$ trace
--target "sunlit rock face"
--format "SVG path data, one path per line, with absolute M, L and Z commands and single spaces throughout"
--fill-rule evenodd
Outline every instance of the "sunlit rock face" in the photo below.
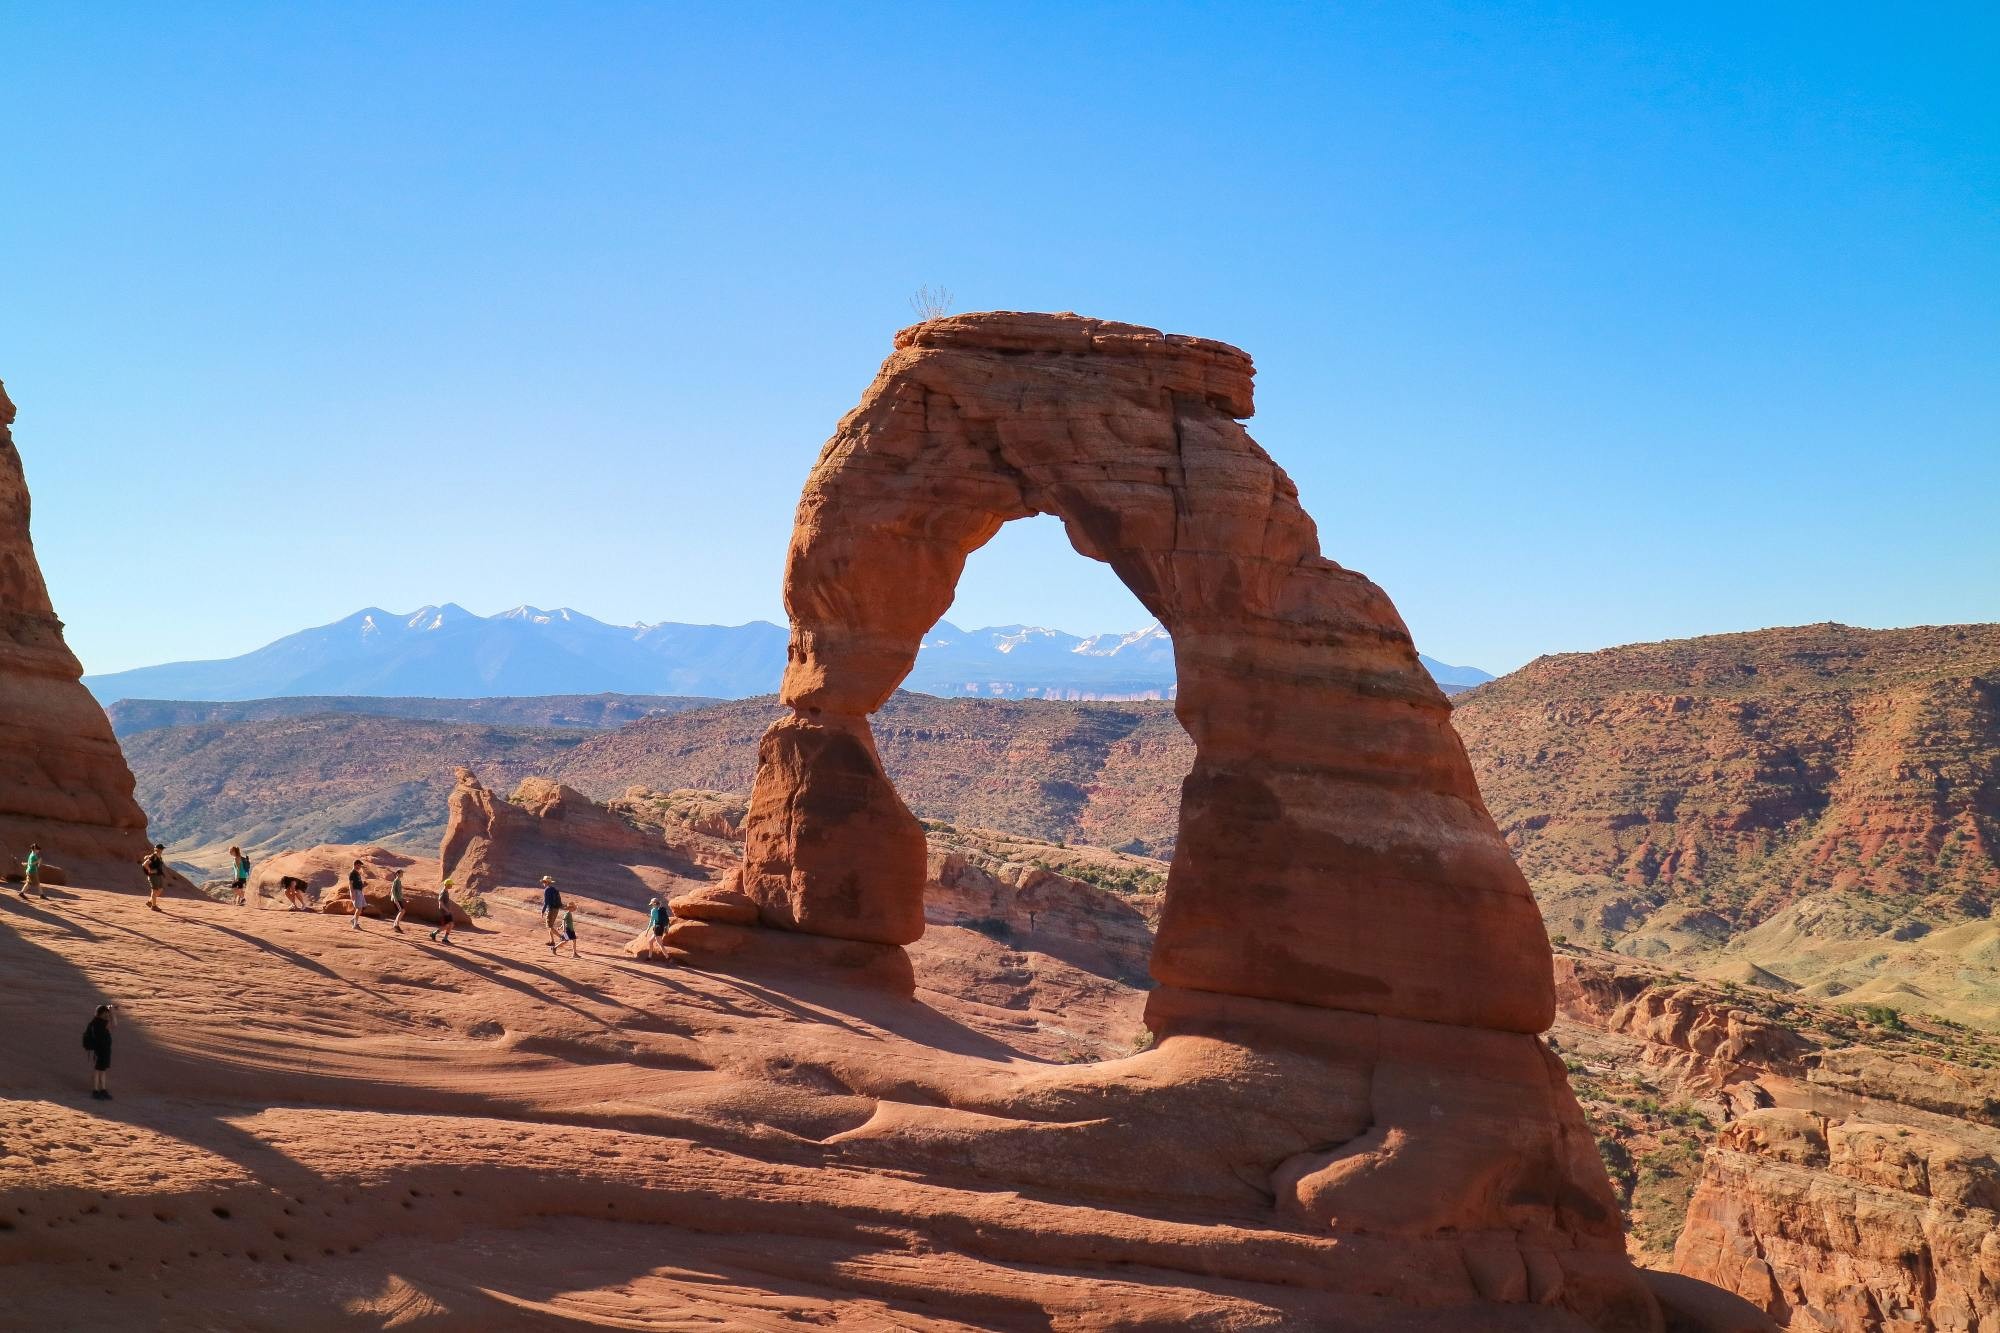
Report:
M 0 385 L 0 861 L 12 870 L 31 842 L 40 842 L 47 862 L 61 866 L 72 884 L 144 889 L 137 863 L 146 851 L 146 817 L 134 798 L 134 780 L 101 707 L 80 682 L 81 666 L 66 645 L 34 552 L 30 531 L 30 497 L 11 429 L 17 410 Z M 148 536 L 135 529 L 122 539 L 144 544 Z
M 1371 581 L 1325 558 L 1291 481 L 1239 424 L 1252 413 L 1250 358 L 1225 344 L 1067 315 L 987 313 L 934 320 L 908 329 L 805 481 L 784 584 L 792 630 L 781 718 L 762 740 L 739 872 L 675 901 L 674 943 L 715 966 L 850 970 L 880 985 L 924 927 L 925 836 L 882 769 L 868 720 L 910 671 L 923 634 L 946 611 L 966 557 L 1011 519 L 1053 513 L 1080 554 L 1107 562 L 1173 637 L 1180 686 L 1175 711 L 1196 745 L 1152 961 L 1151 1049 L 1109 1064 L 1028 1071 L 997 1067 L 955 1089 L 901 1100 L 825 1143 L 830 1154 L 887 1168 L 1214 1215 L 1340 1242 L 1340 1260 L 1297 1281 L 1408 1307 L 1464 1308 L 1464 1327 L 1486 1326 L 1472 1307 L 1513 1307 L 1508 1328 L 1659 1329 L 1662 1306 L 1625 1258 L 1618 1211 L 1563 1069 L 1539 1040 L 1555 1009 L 1550 951 L 1537 908 L 1484 806 L 1448 712 L 1392 603 Z M 1218 1239 L 1213 1271 L 1251 1271 L 1254 1247 Z

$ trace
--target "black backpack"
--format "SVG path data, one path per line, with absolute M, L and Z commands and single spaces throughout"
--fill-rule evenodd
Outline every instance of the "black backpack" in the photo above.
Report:
M 93 1051 L 97 1048 L 94 1020 L 91 1024 L 87 1025 L 82 1037 L 82 1049 Z

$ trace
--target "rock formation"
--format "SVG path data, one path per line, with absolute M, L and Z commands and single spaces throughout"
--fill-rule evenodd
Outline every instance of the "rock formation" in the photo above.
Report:
M 30 533 L 30 498 L 10 427 L 17 411 L 0 385 L 0 847 L 8 857 L 20 857 L 30 842 L 39 842 L 50 859 L 61 862 L 75 882 L 88 886 L 144 887 L 135 864 L 146 850 L 146 816 L 133 798 L 134 780 L 102 709 L 81 684 L 81 666 L 66 645 L 34 553 Z
M 544 778 L 525 778 L 507 800 L 495 797 L 469 769 L 460 767 L 449 805 L 449 820 L 440 851 L 441 874 L 452 876 L 461 892 L 482 893 L 505 887 L 532 888 L 545 875 L 555 875 L 561 888 L 627 907 L 644 904 L 651 895 L 679 893 L 708 878 L 708 869 L 734 857 L 734 848 L 719 840 L 644 818 L 654 794 L 640 791 L 608 806 L 596 804 L 571 788 Z
M 783 940 L 893 953 L 924 930 L 925 837 L 882 769 L 868 721 L 910 669 L 921 636 L 947 608 L 966 556 L 1014 517 L 1055 513 L 1081 554 L 1106 561 L 1174 637 L 1180 685 L 1175 711 L 1196 745 L 1152 961 L 1151 1051 L 1081 1071 L 992 1076 L 931 1101 L 913 1099 L 825 1142 L 849 1160 L 1092 1196 L 1261 1215 L 1261 1226 L 1337 1237 L 1356 1267 L 1318 1278 L 1420 1306 L 1549 1306 L 1547 1328 L 1659 1329 L 1662 1315 L 1651 1290 L 1626 1263 L 1617 1206 L 1561 1066 L 1537 1038 L 1555 1013 L 1550 952 L 1535 904 L 1484 807 L 1448 713 L 1393 606 L 1373 583 L 1325 558 L 1289 479 L 1237 423 L 1252 412 L 1250 359 L 1219 343 L 1065 315 L 981 314 L 934 320 L 904 331 L 874 383 L 822 453 L 800 500 L 784 588 L 793 627 L 781 717 L 761 743 L 740 871 L 726 885 L 677 900 L 676 942 L 700 954 L 716 939 L 761 960 L 806 952 Z
M 1992 1154 L 2000 1136 L 1987 1131 L 1969 1143 L 1964 1124 L 1949 1136 L 1907 1123 L 1833 1118 L 1802 1109 L 1774 1108 L 1754 1111 L 1724 1128 L 1694 1195 L 1675 1257 L 1678 1270 L 1739 1294 L 1789 1326 L 1860 1333 L 1915 1328 L 1970 1333 L 2000 1325 L 2000 1296 L 1995 1277 L 2000 1248 L 2000 1170 Z
M 343 845 L 327 844 L 281 854 L 254 866 L 251 880 L 257 906 L 267 908 L 285 907 L 279 881 L 288 877 L 305 881 L 321 912 L 344 915 L 353 911 L 346 876 L 354 861 L 362 861 L 365 886 L 364 916 L 391 918 L 395 912 L 389 896 L 389 879 L 396 870 L 403 873 L 407 919 L 433 925 L 439 920 L 439 876 L 435 863 L 367 844 Z M 462 927 L 472 926 L 472 920 L 462 909 L 454 913 L 454 920 Z
M 1967 982 L 1983 948 L 1907 947 L 1916 938 L 1984 920 L 2000 900 L 2000 625 L 1932 626 L 1878 631 L 1825 623 L 1549 656 L 1458 698 L 1454 716 L 1491 809 L 1534 886 L 1553 932 L 1638 955 L 1701 958 L 1726 951 L 1815 995 L 1928 1004 L 1934 1012 L 1991 1023 L 2000 1019 L 1988 985 Z M 1877 966 L 1883 949 L 1902 957 L 1893 969 Z M 1898 994 L 1891 972 L 1924 994 Z

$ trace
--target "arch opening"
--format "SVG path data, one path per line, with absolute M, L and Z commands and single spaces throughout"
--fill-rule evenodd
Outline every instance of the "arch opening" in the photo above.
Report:
M 1167 987 L 1517 1032 L 1540 1032 L 1554 1016 L 1547 940 L 1526 885 L 1485 811 L 1443 698 L 1424 671 L 1400 617 L 1375 584 L 1325 558 L 1291 481 L 1240 425 L 1251 411 L 1249 358 L 1225 345 L 1069 316 L 990 314 L 932 321 L 904 331 L 874 384 L 822 452 L 800 499 L 784 587 L 793 630 L 781 700 L 791 709 L 763 738 L 736 891 L 760 926 L 875 945 L 907 945 L 923 933 L 924 832 L 884 773 L 869 720 L 910 672 L 922 636 L 947 610 L 967 557 L 1011 520 L 1052 513 L 1079 553 L 1105 562 L 1173 639 L 1179 688 L 1174 710 L 1196 749 L 1179 808 L 1178 837 L 1150 970 Z

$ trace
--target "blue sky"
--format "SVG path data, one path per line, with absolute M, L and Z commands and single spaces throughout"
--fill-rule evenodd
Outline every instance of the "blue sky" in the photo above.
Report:
M 78 653 L 92 671 L 237 652 L 366 606 L 568 604 L 608 620 L 775 620 L 792 502 L 817 449 L 869 380 L 920 283 L 950 287 L 960 308 L 1072 309 L 1236 342 L 1259 361 L 1257 437 L 1295 477 L 1329 555 L 1384 584 L 1428 653 L 1501 671 L 1543 652 L 1830 618 L 1867 626 L 2000 618 L 2000 101 L 1992 8 L 1791 6 L 641 5 L 106 5 L 0 9 L 0 374 L 18 405 L 42 562 Z M 1013 526 L 972 560 L 953 619 L 1105 630 L 1141 623 L 1137 602 L 1042 520 Z

